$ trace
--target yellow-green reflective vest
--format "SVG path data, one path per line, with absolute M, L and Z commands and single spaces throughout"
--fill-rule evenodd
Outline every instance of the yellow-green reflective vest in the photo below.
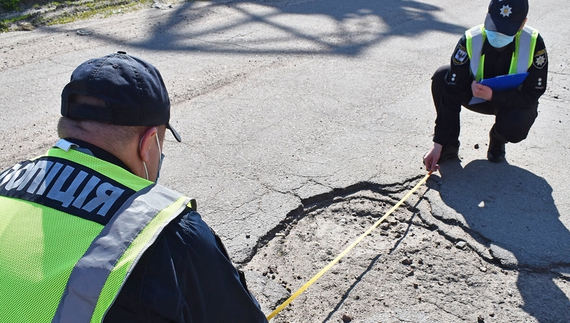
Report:
M 509 74 L 525 73 L 532 64 L 537 40 L 539 32 L 530 26 L 526 26 L 515 35 L 515 50 L 512 57 L 509 72 Z M 481 54 L 486 37 L 486 32 L 483 25 L 479 25 L 466 31 L 466 45 L 467 53 L 470 59 L 470 70 L 476 81 L 481 81 L 484 77 L 484 67 L 485 55 Z
M 13 323 L 20 322 L 101 322 L 141 255 L 155 240 L 163 228 L 194 201 L 180 194 L 141 178 L 120 167 L 84 153 L 71 149 L 52 148 L 43 156 L 20 163 L 0 174 L 0 321 Z

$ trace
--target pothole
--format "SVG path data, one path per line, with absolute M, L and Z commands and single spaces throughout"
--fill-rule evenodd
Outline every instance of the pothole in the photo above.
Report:
M 397 209 L 392 215 L 319 279 L 274 318 L 272 322 L 465 322 L 536 322 L 520 307 L 525 303 L 517 287 L 518 272 L 502 269 L 485 261 L 462 241 L 449 241 L 435 230 L 431 230 L 421 219 L 421 210 L 405 205 Z M 346 196 L 337 197 L 302 215 L 259 249 L 250 261 L 241 268 L 246 272 L 249 288 L 259 301 L 266 316 L 314 276 L 398 202 L 381 191 L 362 190 Z M 420 199 L 418 203 L 428 203 Z

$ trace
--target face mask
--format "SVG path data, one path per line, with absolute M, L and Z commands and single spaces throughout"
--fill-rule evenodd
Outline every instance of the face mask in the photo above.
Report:
M 155 182 L 159 182 L 158 181 L 160 175 L 160 172 L 164 158 L 165 158 L 165 156 L 162 152 L 160 146 L 158 138 L 158 135 L 156 135 L 156 139 L 160 155 L 160 157 L 158 169 L 156 178 Z
M 158 169 L 156 178 L 155 183 L 157 182 L 160 175 L 160 171 L 162 166 L 163 161 L 165 157 L 161 150 L 160 145 L 158 138 L 158 135 L 156 135 L 156 140 L 160 155 Z M 145 162 L 143 160 L 143 165 L 145 172 L 146 179 L 149 180 L 148 171 L 148 169 Z M 142 143 L 142 138 L 141 141 L 139 144 L 139 150 Z
M 487 39 L 491 45 L 495 48 L 501 48 L 506 46 L 512 42 L 514 40 L 515 36 L 509 36 L 493 31 L 486 30 Z

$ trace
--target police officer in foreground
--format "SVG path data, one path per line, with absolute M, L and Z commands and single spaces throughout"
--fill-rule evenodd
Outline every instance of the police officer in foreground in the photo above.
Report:
M 486 158 L 492 162 L 501 162 L 505 160 L 505 146 L 506 142 L 517 143 L 526 138 L 537 115 L 538 99 L 546 91 L 548 65 L 547 54 L 544 42 L 538 31 L 526 25 L 528 9 L 528 0 L 491 0 L 484 25 L 477 26 L 467 31 L 457 45 L 451 59 L 451 65 L 442 67 L 436 71 L 432 78 L 432 94 L 437 113 L 435 124 L 434 146 L 424 157 L 424 163 L 428 171 L 439 170 L 439 161 L 458 158 L 460 123 L 459 118 L 461 106 L 476 112 L 495 116 L 495 123 L 489 131 L 490 140 Z M 504 75 L 528 73 L 522 84 L 515 83 L 512 88 L 494 91 L 491 87 L 481 84 L 481 80 Z
M 222 322 L 267 322 L 256 301 L 247 288 L 242 274 L 233 266 L 221 241 L 202 220 L 191 199 L 157 184 L 163 157 L 162 150 L 165 134 L 168 129 L 179 142 L 181 136 L 169 125 L 170 105 L 168 94 L 159 71 L 147 62 L 122 52 L 86 61 L 73 72 L 71 80 L 63 89 L 58 133 L 61 139 L 45 155 L 19 163 L 0 174 L 0 322 Z

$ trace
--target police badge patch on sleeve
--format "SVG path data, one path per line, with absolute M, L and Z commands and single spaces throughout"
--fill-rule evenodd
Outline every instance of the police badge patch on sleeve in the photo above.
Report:
M 456 49 L 452 57 L 452 61 L 454 65 L 462 65 L 466 63 L 468 59 L 468 55 L 466 51 L 465 47 L 460 44 L 456 47 Z
M 546 49 L 543 49 L 543 50 L 536 52 L 534 57 L 533 60 L 533 66 L 538 69 L 542 69 L 545 65 L 546 67 L 547 59 L 547 54 Z

